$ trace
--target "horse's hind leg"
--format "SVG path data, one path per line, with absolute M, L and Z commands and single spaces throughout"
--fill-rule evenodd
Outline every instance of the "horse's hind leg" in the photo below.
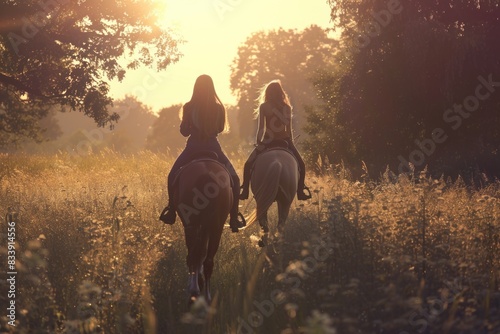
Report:
M 285 223 L 288 217 L 291 204 L 291 202 L 285 202 L 280 200 L 276 203 L 278 203 L 278 232 L 282 232 L 284 228 Z
M 212 300 L 210 288 L 210 282 L 213 270 L 214 264 L 214 258 L 219 246 L 222 233 L 223 224 L 220 227 L 215 230 L 210 232 L 211 233 L 209 238 L 208 243 L 207 251 L 205 260 L 203 264 L 203 268 L 205 281 L 204 282 L 204 295 L 206 300 L 209 305 Z
M 268 219 L 267 210 L 264 212 L 257 218 L 261 227 L 262 232 L 265 233 L 269 232 L 268 221 Z
M 206 247 L 204 247 L 204 240 L 200 240 L 200 230 L 199 226 L 197 227 L 186 227 L 185 230 L 186 239 L 186 243 L 188 250 L 187 261 L 188 271 L 189 269 L 188 286 L 189 302 L 190 304 L 195 301 L 200 294 L 199 276 L 201 273 L 202 262 L 203 262 L 206 255 Z
M 203 289 L 205 298 L 208 304 L 210 304 L 212 299 L 211 295 L 210 286 L 210 279 L 213 271 L 214 261 L 213 263 L 213 258 L 208 258 L 208 256 L 204 263 L 203 268 L 205 280 L 204 281 L 204 287 Z
M 268 243 L 268 231 L 269 233 L 268 221 L 267 210 L 261 214 L 258 218 L 259 224 L 261 227 L 261 238 L 258 243 L 259 246 L 262 247 L 266 246 Z

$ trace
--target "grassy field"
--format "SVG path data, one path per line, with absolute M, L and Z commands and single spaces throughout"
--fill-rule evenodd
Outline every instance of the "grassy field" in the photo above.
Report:
M 225 229 L 215 265 L 212 286 L 215 299 L 209 308 L 202 300 L 189 310 L 185 290 L 187 280 L 186 253 L 183 230 L 179 222 L 172 226 L 163 225 L 157 218 L 166 201 L 165 185 L 172 158 L 145 152 L 131 156 L 123 156 L 108 151 L 88 157 L 1 155 L 0 160 L 0 209 L 15 222 L 15 250 L 17 274 L 15 280 L 15 328 L 8 323 L 11 284 L 2 278 L 0 300 L 2 305 L 1 332 L 24 333 L 417 333 L 500 333 L 500 182 L 486 182 L 482 189 L 469 189 L 462 181 L 432 180 L 423 175 L 415 179 L 404 177 L 395 180 L 386 175 L 380 180 L 351 181 L 343 171 L 325 171 L 322 176 L 309 177 L 308 183 L 313 191 L 313 200 L 294 204 L 282 238 L 261 249 L 257 245 L 259 230 L 257 223 L 235 235 Z M 8 224 L 5 220 L 1 226 L 2 277 L 7 276 Z M 254 202 L 245 201 L 240 209 L 248 213 L 253 210 Z M 270 225 L 276 226 L 276 211 L 270 211 Z M 240 176 L 242 163 L 235 160 Z

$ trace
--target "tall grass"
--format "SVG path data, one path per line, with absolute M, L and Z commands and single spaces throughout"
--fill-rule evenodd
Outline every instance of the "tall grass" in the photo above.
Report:
M 179 222 L 172 226 L 163 225 L 157 218 L 167 199 L 165 190 L 166 176 L 172 162 L 171 158 L 146 152 L 126 156 L 108 151 L 88 157 L 1 155 L 0 160 L 0 207 L 3 214 L 17 212 L 16 238 L 17 242 L 16 327 L 8 326 L 5 314 L 0 314 L 2 330 L 11 333 L 401 333 L 500 333 L 500 221 L 500 182 L 490 182 L 481 189 L 470 189 L 461 181 L 433 180 L 423 173 L 417 178 L 383 176 L 381 180 L 357 182 L 348 179 L 345 171 L 330 171 L 309 180 L 314 195 L 311 201 L 294 204 L 283 236 L 276 236 L 266 249 L 257 247 L 259 228 L 257 224 L 237 234 L 225 230 L 216 258 L 212 286 L 215 301 L 209 306 L 200 301 L 188 309 L 185 290 L 187 281 L 186 251 L 182 226 Z M 7 306 L 7 286 L 3 280 L 0 299 Z M 255 204 L 243 202 L 241 209 L 250 212 Z M 276 211 L 272 208 L 270 226 L 276 226 Z M 2 256 L 2 268 L 7 268 L 6 257 Z M 3 239 L 8 226 L 2 223 Z M 2 254 L 7 253 L 2 239 Z

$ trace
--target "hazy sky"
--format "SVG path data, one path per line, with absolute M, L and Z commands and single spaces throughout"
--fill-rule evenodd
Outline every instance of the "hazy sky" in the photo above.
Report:
M 281 28 L 301 30 L 313 24 L 326 28 L 330 26 L 329 8 L 325 0 L 165 0 L 168 7 L 165 19 L 167 25 L 176 29 L 187 42 L 179 47 L 184 55 L 178 63 L 172 65 L 164 71 L 157 73 L 152 69 L 142 69 L 127 73 L 126 78 L 120 83 L 114 81 L 111 85 L 111 93 L 114 98 L 121 98 L 127 94 L 137 96 L 140 101 L 152 107 L 155 112 L 170 105 L 187 102 L 190 98 L 195 80 L 201 74 L 207 74 L 213 77 L 218 95 L 224 104 L 236 104 L 236 97 L 232 95 L 229 87 L 230 73 L 230 66 L 237 53 L 238 46 L 242 44 L 251 33 L 261 30 L 268 30 Z

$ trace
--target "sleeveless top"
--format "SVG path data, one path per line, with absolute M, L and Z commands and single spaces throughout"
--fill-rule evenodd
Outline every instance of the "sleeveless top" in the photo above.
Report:
M 291 118 L 291 109 L 289 105 L 285 105 L 281 108 L 275 107 L 272 103 L 266 102 L 260 105 L 260 109 L 261 117 L 264 116 L 266 121 L 266 125 L 264 134 L 264 138 L 270 140 L 290 139 L 290 134 L 286 132 L 286 127 L 290 124 Z

